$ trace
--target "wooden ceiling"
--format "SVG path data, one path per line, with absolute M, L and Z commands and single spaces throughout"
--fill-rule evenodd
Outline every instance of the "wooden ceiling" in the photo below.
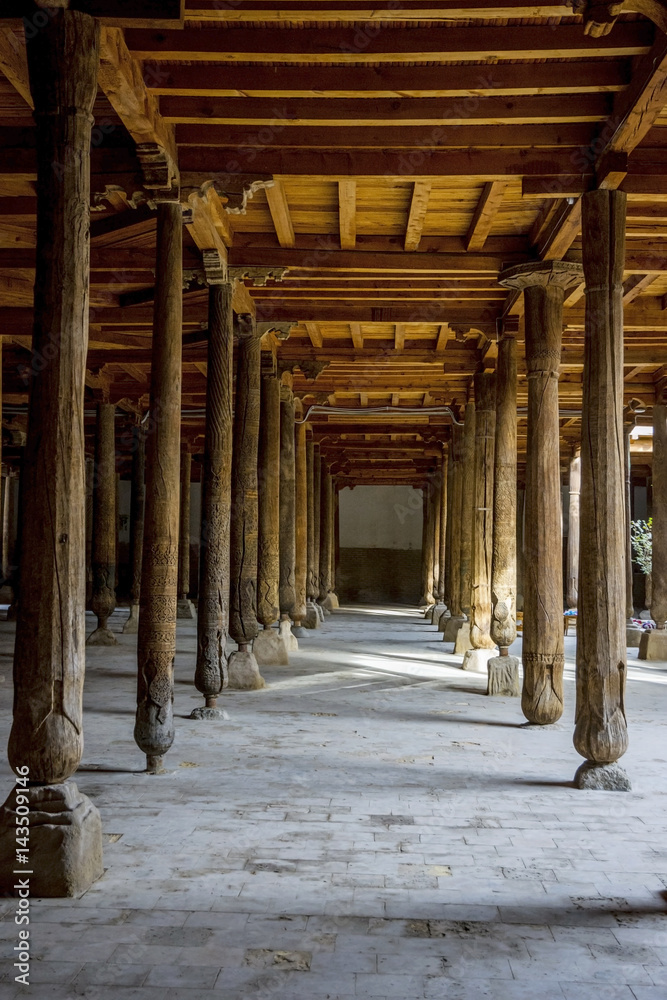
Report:
M 294 369 L 294 389 L 305 402 L 370 412 L 317 414 L 311 418 L 315 438 L 332 460 L 341 482 L 421 482 L 434 463 L 450 418 L 418 411 L 442 405 L 464 406 L 474 372 L 495 367 L 497 327 L 503 317 L 517 317 L 522 355 L 522 300 L 496 282 L 502 267 L 535 259 L 581 260 L 581 193 L 597 185 L 627 191 L 625 392 L 650 410 L 667 358 L 667 36 L 637 14 L 622 14 L 609 34 L 591 38 L 571 6 L 555 3 L 385 0 L 371 8 L 361 0 L 186 0 L 184 24 L 174 28 L 105 22 L 92 151 L 91 316 L 88 383 L 92 400 L 102 390 L 129 410 L 146 404 L 149 381 L 155 230 L 154 205 L 145 197 L 135 143 L 157 143 L 180 170 L 181 197 L 189 212 L 184 230 L 184 263 L 189 281 L 184 297 L 184 425 L 194 437 L 202 430 L 205 391 L 207 292 L 197 281 L 202 250 L 214 242 L 238 276 L 257 266 L 275 270 L 263 287 L 243 278 L 235 296 L 238 311 L 255 310 L 259 322 L 293 321 L 289 340 L 268 339 L 280 362 Z M 0 17 L 0 316 L 4 348 L 4 403 L 22 407 L 27 399 L 35 234 L 35 151 L 21 22 Z M 583 358 L 583 287 L 567 293 L 560 391 L 563 462 L 578 438 Z M 232 192 L 236 175 L 264 181 L 242 209 Z M 525 451 L 526 369 L 519 358 L 519 452 Z

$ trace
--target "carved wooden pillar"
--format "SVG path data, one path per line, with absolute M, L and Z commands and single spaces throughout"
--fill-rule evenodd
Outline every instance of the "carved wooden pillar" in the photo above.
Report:
M 476 417 L 474 401 L 470 400 L 467 404 L 465 412 L 462 465 L 461 533 L 460 552 L 460 595 L 461 609 L 464 615 L 469 616 L 471 611 L 472 547 L 474 492 L 474 464 Z
M 558 261 L 519 265 L 502 272 L 499 280 L 503 286 L 524 289 L 526 354 L 528 385 L 528 407 L 526 489 L 525 560 L 523 650 L 524 677 L 521 709 L 531 723 L 542 725 L 557 722 L 563 711 L 563 583 L 558 391 L 564 289 L 582 281 L 581 265 Z
M 506 324 L 499 342 L 496 381 L 496 430 L 493 505 L 493 541 L 492 590 L 493 612 L 491 623 L 491 638 L 499 646 L 500 656 L 489 661 L 487 693 L 491 695 L 520 696 L 519 658 L 509 656 L 509 647 L 516 638 L 516 603 L 517 581 L 516 577 L 517 439 L 517 385 L 516 332 Z
M 420 607 L 425 608 L 427 612 L 434 605 L 433 586 L 434 562 L 434 525 L 435 505 L 431 485 L 429 482 L 422 490 L 423 500 L 422 560 L 422 595 L 420 599 Z
M 10 561 L 9 557 L 10 537 L 10 520 L 12 491 L 13 487 L 11 471 L 8 467 L 5 467 L 5 471 L 2 477 L 2 566 L 1 571 L 4 584 L 9 578 L 9 569 Z
M 493 514 L 496 402 L 496 376 L 489 373 L 479 373 L 474 376 L 475 410 L 474 494 L 473 513 L 473 542 L 471 566 L 471 617 L 470 640 L 474 650 L 493 650 L 495 646 L 490 634 L 492 611 L 491 580 L 493 549 Z M 472 652 L 465 665 L 470 669 L 471 661 L 479 660 L 486 671 L 486 661 L 478 657 Z
M 307 533 L 307 614 L 303 624 L 308 628 L 320 628 L 320 616 L 315 602 L 317 597 L 316 554 L 315 495 L 315 456 L 319 454 L 319 449 L 314 443 L 311 436 L 307 436 L 306 447 Z M 313 434 L 309 429 L 306 434 Z
M 209 285 L 209 331 L 207 364 L 205 441 L 202 470 L 199 581 L 199 594 L 197 614 L 197 655 L 194 680 L 196 688 L 205 697 L 205 706 L 194 709 L 191 718 L 218 719 L 222 713 L 217 707 L 217 698 L 227 681 L 225 647 L 229 622 L 231 469 L 232 463 L 233 332 L 232 289 L 231 283 L 223 282 Z
M 641 635 L 639 659 L 667 660 L 667 631 L 664 626 L 667 615 L 667 394 L 665 381 L 661 380 L 656 387 L 655 401 L 653 407 L 652 507 L 652 591 L 650 609 L 656 628 Z
M 231 587 L 230 610 L 230 634 L 240 649 L 231 654 L 228 665 L 228 683 L 230 688 L 252 690 L 265 687 L 256 659 L 249 647 L 259 632 L 257 616 L 258 501 L 258 452 L 260 405 L 260 342 L 252 316 L 244 316 L 237 319 L 238 343 L 233 433 L 232 494 L 230 542 L 230 573 Z
M 265 352 L 262 356 L 260 424 L 258 460 L 259 494 L 258 571 L 258 620 L 263 627 L 254 643 L 253 651 L 259 664 L 288 664 L 288 651 L 285 641 L 271 627 L 279 619 L 280 539 L 280 385 L 274 355 Z
M 327 601 L 331 588 L 332 534 L 332 503 L 333 499 L 332 480 L 326 461 L 322 458 L 321 469 L 320 533 L 319 591 L 319 603 L 323 604 Z
M 321 622 L 324 621 L 325 613 L 319 602 L 320 583 L 321 518 L 322 462 L 320 445 L 315 443 L 313 453 L 313 490 L 314 528 L 313 589 L 315 606 Z
M 433 529 L 431 541 L 433 552 L 433 566 L 432 595 L 436 607 L 438 602 L 438 590 L 440 574 L 440 540 L 441 526 L 440 522 L 441 516 L 441 493 L 442 489 L 441 476 L 441 462 L 429 482 L 433 507 L 432 525 Z
M 437 593 L 438 603 L 444 605 L 445 595 L 446 555 L 447 546 L 446 542 L 447 532 L 448 474 L 449 463 L 448 456 L 448 449 L 443 444 L 443 452 L 440 462 L 440 525 L 438 558 L 439 570 Z
M 88 339 L 90 170 L 89 163 L 93 106 L 97 91 L 99 29 L 94 18 L 77 11 L 50 11 L 44 26 L 27 38 L 28 69 L 34 105 L 37 172 L 37 238 L 33 333 L 33 361 L 40 376 L 31 380 L 21 517 L 27 527 L 22 536 L 20 597 L 14 659 L 14 714 L 8 749 L 10 766 L 21 775 L 27 766 L 32 787 L 24 789 L 31 813 L 31 893 L 35 896 L 77 895 L 102 873 L 102 840 L 99 813 L 72 782 L 64 783 L 76 771 L 83 750 L 82 701 L 85 657 L 85 532 L 84 413 L 85 366 Z M 13 789 L 0 817 L 0 891 L 13 894 L 17 825 Z
M 139 423 L 132 428 L 131 503 L 130 512 L 130 534 L 131 606 L 130 615 L 123 628 L 124 633 L 136 634 L 138 629 L 141 583 L 144 525 L 145 491 L 145 434 L 143 425 Z
M 452 549 L 453 545 L 452 530 L 455 484 L 454 457 L 454 429 L 453 427 L 447 451 L 443 456 L 443 490 L 444 500 L 443 515 L 445 527 L 443 538 L 444 548 L 441 548 L 441 555 L 443 566 L 443 610 L 440 615 L 437 624 L 439 631 L 444 632 L 447 620 L 451 617 L 452 599 Z
M 179 543 L 177 618 L 191 620 L 197 618 L 194 607 L 188 596 L 190 589 L 190 532 L 192 456 L 190 442 L 183 440 L 181 446 L 180 469 Z
M 461 607 L 461 532 L 463 481 L 462 471 L 464 428 L 462 424 L 453 424 L 452 429 L 450 457 L 452 472 L 451 503 L 448 515 L 448 535 L 450 539 L 448 562 L 448 579 L 446 599 L 450 612 L 450 616 L 441 620 L 444 641 L 454 641 L 464 619 Z
M 146 489 L 140 606 L 137 653 L 138 667 L 137 711 L 134 735 L 139 748 L 146 754 L 148 773 L 160 773 L 164 755 L 171 747 L 174 737 L 173 708 L 173 665 L 175 656 L 179 538 L 179 482 L 180 460 L 182 295 L 182 209 L 178 203 L 162 203 L 158 206 L 157 229 L 156 284 L 153 326 L 150 407 L 146 430 Z
M 579 556 L 580 536 L 580 499 L 581 477 L 581 465 L 580 446 L 576 446 L 571 457 L 569 467 L 569 502 L 568 525 L 566 599 L 568 608 L 577 609 L 578 595 Z
M 338 608 L 339 604 L 337 593 L 337 584 L 338 570 L 340 562 L 340 484 L 332 479 L 332 484 L 333 496 L 332 501 L 333 505 L 332 530 L 333 535 L 332 540 L 332 553 L 331 586 L 330 600 L 334 608 Z
M 97 410 L 96 442 L 93 499 L 92 572 L 93 576 L 92 609 L 98 620 L 97 629 L 87 638 L 87 645 L 117 645 L 117 639 L 108 627 L 108 619 L 115 609 L 115 589 L 117 536 L 115 442 L 115 406 L 107 402 L 99 402 Z
M 308 635 L 302 624 L 305 620 L 308 612 L 306 607 L 307 593 L 308 496 L 307 489 L 306 424 L 302 423 L 295 423 L 295 443 L 294 447 L 295 469 L 295 599 L 293 632 L 299 637 Z M 295 417 L 302 418 L 303 408 L 300 400 L 295 401 Z
M 22 447 L 19 461 L 18 478 L 18 487 L 16 497 L 17 510 L 16 515 L 16 533 L 13 547 L 10 554 L 10 577 L 12 592 L 12 601 L 7 611 L 7 621 L 16 620 L 18 615 L 20 580 L 20 566 L 22 559 L 22 543 L 24 512 L 23 501 L 25 485 L 25 447 Z
M 280 389 L 280 575 L 279 598 L 281 617 L 280 633 L 287 644 L 288 650 L 297 650 L 298 646 L 291 624 L 294 619 L 296 604 L 296 586 L 295 575 L 296 553 L 296 508 L 294 399 L 291 386 L 291 375 L 285 372 Z
M 615 763 L 627 749 L 628 739 L 624 703 L 626 674 L 625 617 L 626 588 L 625 571 L 625 527 L 623 429 L 623 276 L 625 253 L 626 194 L 618 191 L 600 190 L 584 194 L 582 241 L 586 291 L 586 320 L 583 386 L 581 473 L 581 517 L 586 528 L 581 537 L 577 639 L 577 691 L 574 740 L 575 749 L 585 760 L 574 777 L 577 787 L 627 790 L 630 786 L 626 773 Z

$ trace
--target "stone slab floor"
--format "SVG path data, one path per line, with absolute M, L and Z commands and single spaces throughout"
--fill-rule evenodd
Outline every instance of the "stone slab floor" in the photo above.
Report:
M 132 737 L 136 637 L 120 636 L 118 649 L 90 648 L 85 689 L 85 753 L 76 781 L 101 810 L 105 833 L 105 875 L 81 899 L 33 901 L 31 987 L 15 987 L 11 964 L 16 935 L 13 901 L 1 900 L 3 958 L 1 996 L 101 1000 L 275 1000 L 349 1000 L 353 997 L 447 1000 L 665 1000 L 667 996 L 667 749 L 667 664 L 648 667 L 631 660 L 628 696 L 631 748 L 624 761 L 635 786 L 631 794 L 577 791 L 570 784 L 579 760 L 572 747 L 574 637 L 567 639 L 566 711 L 560 723 L 548 729 L 525 729 L 517 700 L 486 698 L 484 677 L 464 672 L 431 624 L 406 609 L 348 608 L 327 619 L 325 628 L 303 640 L 289 668 L 263 668 L 269 686 L 264 692 L 224 695 L 227 722 L 190 722 L 187 714 L 201 701 L 192 685 L 195 626 L 179 622 L 175 709 L 178 733 L 163 776 L 148 776 Z M 5 743 L 10 724 L 12 625 L 0 623 L 1 731 Z M 2 759 L 3 799 L 13 777 Z M 127 612 L 117 611 L 113 624 L 119 630 Z

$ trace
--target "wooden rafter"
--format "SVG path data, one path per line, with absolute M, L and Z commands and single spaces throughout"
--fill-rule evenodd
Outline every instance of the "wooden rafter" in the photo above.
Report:
M 354 348 L 358 350 L 362 350 L 364 346 L 364 342 L 361 330 L 361 323 L 350 323 L 350 332 Z
M 647 289 L 661 274 L 652 272 L 644 275 L 631 275 L 626 281 L 624 285 L 623 304 L 626 305 L 633 301 Z
M 432 186 L 432 182 L 427 180 L 419 180 L 414 182 L 404 244 L 405 251 L 417 251 L 420 242 Z
M 354 250 L 356 243 L 356 180 L 350 179 L 338 181 L 339 219 L 340 243 L 341 250 Z
M 507 188 L 507 182 L 501 181 L 492 181 L 485 184 L 473 216 L 465 241 L 466 251 L 478 251 L 482 250 L 489 234 Z
M 306 322 L 305 327 L 313 347 L 323 347 L 323 339 L 318 324 L 314 322 Z
M 30 108 L 34 107 L 30 90 L 25 45 L 21 43 L 13 30 L 6 26 L 0 26 L 0 70 Z
M 274 184 L 266 189 L 266 195 L 275 231 L 281 247 L 295 247 L 295 235 L 291 216 L 283 182 L 278 178 L 274 178 Z
M 394 349 L 397 351 L 403 351 L 405 347 L 405 324 L 401 323 L 395 324 L 394 345 Z

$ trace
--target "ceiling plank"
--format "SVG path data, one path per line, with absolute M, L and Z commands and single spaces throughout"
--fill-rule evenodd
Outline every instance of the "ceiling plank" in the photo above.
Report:
M 425 218 L 428 206 L 432 184 L 431 180 L 418 180 L 414 182 L 405 238 L 404 247 L 406 252 L 417 250 L 420 242 Z
M 274 184 L 266 189 L 266 195 L 274 227 L 280 246 L 290 248 L 295 246 L 295 233 L 283 182 L 279 179 L 274 179 Z
M 341 250 L 354 250 L 356 243 L 356 180 L 350 179 L 338 181 L 339 219 L 340 243 Z
M 471 251 L 477 251 L 482 250 L 489 235 L 495 218 L 499 210 L 509 182 L 501 181 L 493 181 L 485 184 L 476 208 L 465 240 L 466 250 Z

